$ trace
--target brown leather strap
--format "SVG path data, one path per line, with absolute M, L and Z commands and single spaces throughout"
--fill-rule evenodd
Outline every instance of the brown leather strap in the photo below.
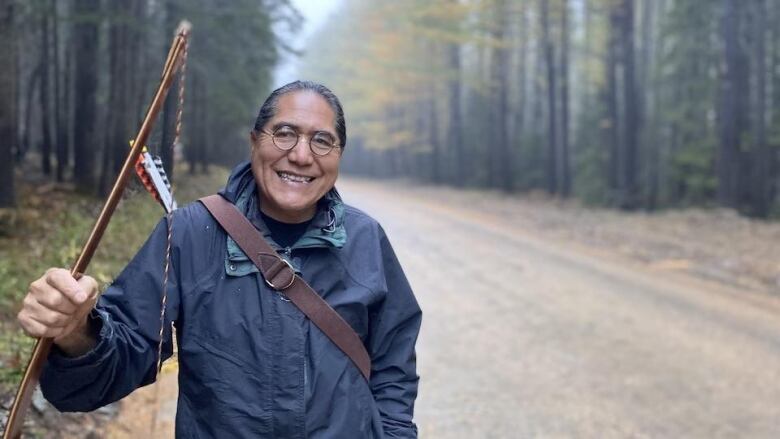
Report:
M 243 214 L 232 204 L 219 195 L 210 195 L 199 200 L 240 247 L 251 261 L 258 267 L 268 285 L 283 294 L 294 304 L 337 346 L 348 356 L 368 381 L 370 377 L 371 365 L 370 357 L 358 335 L 340 315 L 316 292 L 301 278 L 295 274 L 294 270 L 285 260 L 281 258 Z

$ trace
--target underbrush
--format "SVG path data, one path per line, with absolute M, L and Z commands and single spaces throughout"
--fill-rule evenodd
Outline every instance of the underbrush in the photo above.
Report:
M 77 194 L 70 185 L 40 184 L 30 181 L 17 181 L 19 206 L 13 212 L 4 235 L 0 237 L 0 395 L 10 391 L 19 383 L 34 341 L 19 330 L 15 317 L 30 282 L 41 276 L 48 267 L 68 267 L 74 264 L 105 200 Z M 135 181 L 127 189 L 86 272 L 95 278 L 104 286 L 111 282 L 145 241 L 154 226 L 164 215 L 163 209 Z M 177 172 L 178 179 L 174 187 L 176 198 L 181 205 L 208 194 L 214 193 L 223 186 L 227 176 L 227 170 L 213 167 L 210 174 L 191 176 L 182 169 Z

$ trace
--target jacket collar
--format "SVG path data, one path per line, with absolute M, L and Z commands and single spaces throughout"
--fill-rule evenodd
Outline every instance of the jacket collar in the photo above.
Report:
M 342 248 L 346 242 L 347 236 L 344 224 L 344 204 L 335 186 L 317 202 L 317 210 L 311 223 L 300 239 L 288 249 L 284 249 L 283 256 L 289 257 L 289 253 L 293 250 L 305 248 L 331 247 Z M 257 186 L 251 168 L 251 163 L 247 161 L 241 163 L 233 170 L 225 188 L 219 193 L 237 207 L 263 235 L 276 250 L 282 250 L 272 238 L 269 231 L 260 214 L 259 198 L 257 194 Z M 254 265 L 246 256 L 232 238 L 227 236 L 227 245 L 226 272 L 230 275 L 242 275 L 258 271 Z

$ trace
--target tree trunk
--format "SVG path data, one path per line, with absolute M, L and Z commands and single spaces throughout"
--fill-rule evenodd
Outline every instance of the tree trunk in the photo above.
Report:
M 67 131 L 65 125 L 65 113 L 64 109 L 65 105 L 62 93 L 63 74 L 60 62 L 60 23 L 56 0 L 51 0 L 50 4 L 50 8 L 52 16 L 53 45 L 54 89 L 54 121 L 56 169 L 56 179 L 60 182 L 64 181 L 64 177 L 67 167 L 68 156 L 67 153 Z M 65 88 L 69 86 L 66 81 Z
M 41 67 L 40 62 L 32 71 L 27 82 L 27 88 L 25 91 L 25 104 L 22 119 L 21 136 L 21 140 L 17 149 L 17 161 L 21 161 L 32 146 L 31 134 L 32 128 L 32 109 L 35 107 L 34 102 L 36 88 L 38 88 L 41 78 Z
M 41 131 L 42 135 L 41 154 L 41 162 L 42 170 L 45 175 L 51 175 L 51 157 L 52 149 L 51 126 L 51 99 L 49 85 L 50 87 L 50 66 L 49 22 L 48 11 L 41 10 L 41 50 L 40 54 L 41 58 L 41 85 L 39 97 L 41 112 Z
M 462 124 L 461 91 L 461 51 L 459 43 L 453 42 L 448 44 L 448 65 L 450 78 L 447 85 L 448 91 L 448 125 L 447 146 L 452 149 L 453 161 L 453 168 L 450 172 L 449 179 L 455 186 L 463 187 L 465 181 L 464 176 L 465 165 Z M 454 4 L 459 0 L 452 0 Z
M 161 122 L 162 135 L 161 139 L 160 156 L 166 173 L 170 182 L 173 182 L 174 172 L 174 147 L 173 142 L 175 135 L 175 122 L 178 103 L 179 75 L 176 75 L 170 89 L 170 91 L 164 103 Z M 173 1 L 166 1 L 165 14 L 166 12 L 166 29 L 175 29 L 177 17 L 176 6 Z M 168 48 L 164 48 L 166 55 Z
M 432 148 L 431 155 L 431 165 L 430 169 L 432 182 L 439 184 L 443 182 L 443 172 L 442 165 L 444 162 L 444 156 L 443 149 L 440 141 L 437 105 L 437 91 L 435 85 L 431 85 L 431 92 L 428 98 L 428 123 L 429 139 Z
M 495 29 L 493 36 L 502 46 L 494 49 L 492 55 L 492 72 L 491 85 L 493 100 L 491 104 L 493 114 L 491 131 L 493 135 L 491 140 L 493 145 L 488 151 L 492 164 L 489 178 L 490 186 L 498 188 L 508 192 L 512 190 L 514 185 L 511 167 L 511 154 L 509 128 L 509 72 L 510 67 L 509 63 L 510 55 L 507 42 L 508 20 L 509 11 L 506 0 L 499 0 L 495 7 L 496 19 L 493 24 Z
M 62 118 L 63 124 L 63 143 L 61 153 L 61 157 L 64 167 L 70 168 L 71 164 L 71 159 L 74 148 L 75 121 L 76 119 L 74 109 L 74 62 L 73 60 L 74 54 L 73 33 L 71 29 L 68 40 L 64 45 L 64 56 L 65 60 L 63 80 L 64 85 L 63 100 L 63 114 Z
M 748 60 L 740 41 L 743 2 L 739 0 L 723 0 L 723 14 L 721 20 L 721 33 L 724 44 L 724 58 L 721 82 L 720 109 L 720 125 L 721 129 L 717 163 L 718 191 L 717 189 L 718 200 L 721 204 L 730 207 L 738 207 L 740 190 L 740 169 L 742 160 L 741 147 L 741 139 L 746 125 L 745 116 L 747 110 L 744 97 L 749 89 L 748 72 Z
M 560 194 L 564 197 L 569 197 L 571 193 L 571 176 L 569 134 L 569 91 L 568 87 L 569 81 L 569 38 L 568 29 L 569 25 L 568 18 L 569 0 L 562 0 L 561 27 L 561 66 L 560 70 L 561 80 L 561 125 L 560 156 L 558 166 L 559 170 Z
M 556 88 L 557 90 L 556 79 L 554 45 L 550 35 L 549 26 L 548 0 L 540 0 L 541 15 L 540 15 L 542 31 L 542 44 L 544 48 L 547 83 L 547 97 L 548 115 L 547 119 L 548 131 L 546 163 L 546 173 L 547 189 L 550 194 L 554 194 L 558 193 L 559 183 L 556 178 L 558 152 L 557 127 Z
M 657 41 L 660 37 L 656 18 L 658 10 L 663 10 L 663 0 L 643 0 L 642 19 L 642 44 L 640 65 L 638 69 L 639 85 L 640 89 L 644 90 L 642 101 L 642 110 L 645 120 L 645 126 L 644 135 L 641 139 L 642 149 L 646 155 L 646 162 L 647 173 L 645 182 L 646 186 L 644 201 L 645 206 L 652 210 L 657 207 L 659 192 L 659 180 L 660 157 L 659 132 L 661 127 L 658 123 L 657 109 L 658 93 L 657 87 L 653 85 L 651 80 L 654 76 L 654 70 L 661 42 Z
M 74 113 L 79 117 L 75 120 L 74 139 L 74 173 L 76 183 L 79 189 L 85 192 L 94 192 L 94 173 L 95 153 L 100 150 L 96 133 L 96 103 L 98 44 L 98 23 L 91 19 L 82 19 L 73 27 L 75 50 L 75 72 Z M 100 8 L 100 0 L 76 0 L 74 6 L 74 17 L 91 17 L 98 13 Z M 121 111 L 120 108 L 113 111 Z
M 621 35 L 623 70 L 623 80 L 624 124 L 623 146 L 625 163 L 623 167 L 624 174 L 623 181 L 625 186 L 623 191 L 624 197 L 621 203 L 621 208 L 634 209 L 638 207 L 639 196 L 638 177 L 639 173 L 638 146 L 639 133 L 641 121 L 639 113 L 639 105 L 638 92 L 636 84 L 636 74 L 634 52 L 634 0 L 623 0 L 621 8 Z
M 14 16 L 14 0 L 0 0 L 0 59 L 5 60 L 5 66 L 0 71 L 0 208 L 11 207 L 15 205 L 14 168 L 13 150 L 17 145 L 17 114 L 15 106 L 17 101 L 16 65 L 17 61 Z
M 758 217 L 768 217 L 771 201 L 770 180 L 770 171 L 773 160 L 773 152 L 767 143 L 766 128 L 766 99 L 767 95 L 766 78 L 766 20 L 765 15 L 767 11 L 765 0 L 755 0 L 751 5 L 753 9 L 754 54 L 753 58 L 756 75 L 755 106 L 755 112 L 753 122 L 753 132 L 754 144 L 752 150 L 752 159 L 750 201 L 749 213 Z
M 609 14 L 609 33 L 606 62 L 607 81 L 605 95 L 608 120 L 607 134 L 608 132 L 609 156 L 608 187 L 610 191 L 608 198 L 611 203 L 618 203 L 622 198 L 622 180 L 623 174 L 622 170 L 623 158 L 621 143 L 621 133 L 622 123 L 619 110 L 618 75 L 618 54 L 620 17 L 617 9 L 614 5 Z
M 126 120 L 130 118 L 128 93 L 131 86 L 128 80 L 129 64 L 127 60 L 133 53 L 128 53 L 130 40 L 129 35 L 130 3 L 124 2 L 114 2 L 109 5 L 111 20 L 109 31 L 109 72 L 110 82 L 109 89 L 108 108 L 118 109 L 107 114 L 105 138 L 105 153 L 102 162 L 99 187 L 101 194 L 106 195 L 110 189 L 111 181 L 121 167 L 128 150 L 128 139 L 133 135 L 128 133 Z
M 185 156 L 188 164 L 189 175 L 196 175 L 198 159 L 197 155 L 200 148 L 201 142 L 203 142 L 202 131 L 205 128 L 200 126 L 201 118 L 201 107 L 205 105 L 202 99 L 200 75 L 197 71 L 193 71 L 191 75 L 190 88 L 191 103 L 189 115 L 189 124 L 192 128 L 193 136 L 185 152 Z
M 770 125 L 774 128 L 772 144 L 771 147 L 777 152 L 771 157 L 769 175 L 774 176 L 770 184 L 770 192 L 769 199 L 780 205 L 780 200 L 776 199 L 778 190 L 780 187 L 780 175 L 777 174 L 780 169 L 780 151 L 780 4 L 777 2 L 770 2 L 773 8 L 773 13 L 771 39 L 773 47 L 771 61 L 773 75 L 772 86 L 773 96 L 770 107 L 772 112 Z
M 515 138 L 519 151 L 512 158 L 512 168 L 516 170 L 521 170 L 523 165 L 522 152 L 530 133 L 526 108 L 530 108 L 528 96 L 530 96 L 529 90 L 532 86 L 528 80 L 529 76 L 533 78 L 533 75 L 528 75 L 529 57 L 529 31 L 530 23 L 528 9 L 524 4 L 521 10 L 521 22 L 519 30 L 519 41 L 518 58 L 521 60 L 517 74 L 517 80 L 519 84 L 519 92 L 517 98 L 517 106 L 515 116 L 515 128 L 513 134 L 510 138 Z

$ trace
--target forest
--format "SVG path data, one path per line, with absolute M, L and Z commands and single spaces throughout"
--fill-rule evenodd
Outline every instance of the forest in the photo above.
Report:
M 375 176 L 403 176 L 429 183 L 490 188 L 511 192 L 537 191 L 561 198 L 574 197 L 592 204 L 635 210 L 700 206 L 732 208 L 750 217 L 778 217 L 778 155 L 780 151 L 780 2 L 768 0 L 492 0 L 371 1 L 345 0 L 339 13 L 313 37 L 304 59 L 302 74 L 331 85 L 346 103 L 351 140 L 343 160 L 346 171 Z
M 169 94 L 149 146 L 164 159 L 170 177 L 173 155 L 181 153 L 193 172 L 206 169 L 210 162 L 232 164 L 246 156 L 248 131 L 259 104 L 271 87 L 272 71 L 284 47 L 273 27 L 297 21 L 300 14 L 284 0 L 239 0 L 226 3 L 218 0 L 145 0 L 123 1 L 80 0 L 0 0 L 0 109 L 0 207 L 15 205 L 14 168 L 30 162 L 32 169 L 57 182 L 72 182 L 81 192 L 104 196 L 121 166 L 155 88 L 178 22 L 186 18 L 194 25 L 187 64 L 183 125 L 185 129 L 182 145 L 172 146 L 178 98 L 176 91 Z
M 345 0 L 299 53 L 284 42 L 277 30 L 304 25 L 300 13 L 286 0 L 237 0 L 227 6 L 218 0 L 147 0 L 127 1 L 75 0 L 0 0 L 0 55 L 4 61 L 0 75 L 0 207 L 15 204 L 14 171 L 26 163 L 56 182 L 72 181 L 81 191 L 104 194 L 121 163 L 153 89 L 172 30 L 183 16 L 194 23 L 187 74 L 183 145 L 171 147 L 176 98 L 171 94 L 150 145 L 169 167 L 177 150 L 194 171 L 205 170 L 211 162 L 230 166 L 247 155 L 246 133 L 262 99 L 273 86 L 273 69 L 283 52 L 301 56 L 300 78 L 322 81 L 343 99 L 351 136 L 342 164 L 344 172 L 379 177 L 404 177 L 427 183 L 486 188 L 514 193 L 537 192 L 558 198 L 575 198 L 591 204 L 639 211 L 696 206 L 729 208 L 760 219 L 780 216 L 779 186 L 780 146 L 780 2 L 768 0 L 433 0 Z

